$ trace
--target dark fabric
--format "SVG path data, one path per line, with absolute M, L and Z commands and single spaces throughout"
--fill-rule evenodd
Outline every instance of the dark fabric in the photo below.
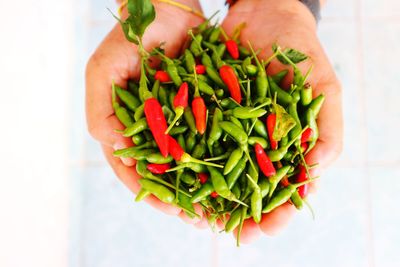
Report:
M 321 17 L 320 14 L 320 1 L 318 0 L 300 0 L 300 2 L 301 2 L 308 7 L 311 12 L 314 16 L 317 22 L 319 21 Z

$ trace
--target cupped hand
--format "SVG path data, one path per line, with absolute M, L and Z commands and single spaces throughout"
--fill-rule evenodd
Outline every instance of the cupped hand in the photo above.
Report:
M 223 23 L 223 27 L 227 33 L 231 34 L 236 26 L 244 22 L 247 26 L 242 30 L 240 38 L 241 43 L 246 44 L 250 42 L 254 48 L 262 50 L 260 57 L 265 59 L 273 54 L 271 47 L 274 42 L 283 48 L 288 47 L 296 49 L 310 56 L 309 60 L 299 64 L 299 68 L 305 73 L 313 63 L 314 67 L 308 79 L 313 88 L 313 98 L 321 93 L 325 94 L 326 98 L 318 118 L 318 123 L 320 134 L 318 142 L 312 151 L 305 157 L 308 164 L 319 163 L 318 168 L 312 170 L 311 176 L 319 176 L 321 171 L 336 159 L 342 148 L 342 121 L 341 88 L 333 69 L 318 39 L 316 32 L 316 22 L 309 10 L 299 1 L 293 0 L 256 0 L 252 1 L 239 1 L 232 7 Z M 287 203 L 272 212 L 264 215 L 259 226 L 250 219 L 244 223 L 240 241 L 244 243 L 253 241 L 262 232 L 268 235 L 273 235 L 286 226 L 295 213 L 295 209 L 291 204 Z M 275 60 L 268 66 L 267 73 L 273 74 L 287 67 Z M 289 85 L 294 74 L 290 73 L 283 84 Z
M 131 159 L 126 159 L 122 162 L 119 158 L 115 158 L 112 154 L 114 150 L 132 146 L 132 142 L 129 138 L 125 138 L 115 132 L 114 129 L 124 129 L 123 125 L 119 122 L 114 113 L 111 102 L 111 87 L 112 81 L 126 89 L 128 79 L 137 79 L 140 72 L 140 59 L 137 46 L 127 41 L 119 24 L 117 24 L 107 36 L 91 57 L 87 65 L 86 74 L 86 106 L 87 124 L 90 134 L 101 143 L 106 158 L 119 178 L 132 192 L 137 193 L 140 187 L 137 181 L 140 178 L 135 169 L 135 162 Z M 202 20 L 196 16 L 179 8 L 155 1 L 156 19 L 147 29 L 143 37 L 143 44 L 147 52 L 163 43 L 167 56 L 173 57 L 179 54 L 187 38 L 187 33 L 189 29 L 199 24 Z M 153 196 L 145 198 L 149 204 L 169 214 L 179 215 L 187 220 L 179 208 L 163 203 Z M 199 11 L 200 8 L 198 2 L 193 0 L 181 0 Z M 196 211 L 202 212 L 197 206 Z M 192 224 L 197 220 L 191 220 Z

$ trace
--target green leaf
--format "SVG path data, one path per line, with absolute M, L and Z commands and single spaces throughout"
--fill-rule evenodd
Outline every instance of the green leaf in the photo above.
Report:
M 128 21 L 129 20 L 123 21 L 118 17 L 114 14 L 112 12 L 110 9 L 108 9 L 114 18 L 119 22 L 121 26 L 125 36 L 127 40 L 138 45 L 138 41 L 137 37 L 134 33 L 130 24 Z
M 126 21 L 129 25 L 129 29 L 128 33 L 130 37 L 132 32 L 134 34 L 141 38 L 144 33 L 146 28 L 152 23 L 155 18 L 155 10 L 150 0 L 129 0 L 127 6 L 128 11 L 129 15 L 128 19 Z
M 273 139 L 279 141 L 288 134 L 291 129 L 296 126 L 296 122 L 294 119 L 291 115 L 287 113 L 283 107 L 275 103 L 273 103 L 276 115 L 276 121 L 275 128 L 273 134 Z
M 283 53 L 295 64 L 299 63 L 303 61 L 309 57 L 299 51 L 292 48 L 288 48 L 281 52 Z M 282 63 L 286 65 L 290 63 L 281 55 L 277 55 L 278 60 Z M 277 49 L 276 45 L 275 44 L 275 49 Z M 273 48 L 274 50 L 274 47 Z

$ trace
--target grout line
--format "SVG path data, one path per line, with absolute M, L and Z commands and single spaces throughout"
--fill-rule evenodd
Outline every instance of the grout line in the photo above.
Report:
M 368 155 L 369 151 L 368 144 L 368 122 L 366 113 L 367 111 L 367 95 L 364 89 L 365 88 L 364 59 L 364 36 L 363 32 L 364 26 L 364 19 L 362 13 L 362 0 L 357 0 L 355 4 L 357 41 L 359 49 L 357 64 L 358 70 L 358 75 L 359 81 L 358 92 L 361 97 L 363 101 L 361 103 L 362 107 L 362 122 L 364 130 L 364 133 L 362 137 L 362 141 L 365 148 L 364 159 L 366 174 L 367 179 L 364 185 L 366 194 L 367 215 L 367 236 L 368 240 L 367 244 L 368 258 L 367 258 L 369 266 L 374 267 L 375 265 L 374 239 L 373 235 L 372 214 L 372 203 L 371 199 L 372 195 L 371 190 L 371 185 L 370 166 L 368 163 Z

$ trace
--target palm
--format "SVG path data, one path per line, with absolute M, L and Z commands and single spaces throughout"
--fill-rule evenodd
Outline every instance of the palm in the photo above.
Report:
M 314 97 L 323 92 L 326 96 L 326 101 L 319 115 L 318 123 L 320 130 L 319 140 L 314 150 L 306 158 L 308 164 L 319 163 L 321 167 L 319 171 L 324 168 L 336 158 L 340 151 L 342 142 L 342 137 L 341 97 L 340 86 L 316 35 L 315 22 L 311 14 L 300 2 L 290 1 L 267 1 L 240 1 L 232 8 L 224 21 L 223 26 L 227 33 L 232 33 L 234 28 L 241 23 L 246 22 L 246 27 L 242 30 L 240 41 L 244 44 L 250 42 L 255 49 L 261 49 L 261 57 L 266 58 L 272 54 L 271 45 L 275 43 L 282 47 L 291 47 L 301 51 L 310 56 L 311 60 L 300 64 L 300 69 L 305 73 L 310 66 L 314 64 L 314 69 L 308 80 L 314 88 Z M 294 207 L 287 205 L 269 214 L 264 215 L 263 220 L 260 226 L 261 230 L 267 234 L 273 234 L 284 226 L 294 213 Z M 259 228 L 252 222 L 248 222 L 243 229 L 242 239 L 249 241 L 258 234 Z M 272 61 L 266 72 L 275 73 L 286 67 L 277 61 Z M 288 85 L 291 80 L 290 74 L 284 83 Z M 313 175 L 317 175 L 316 170 Z
M 138 78 L 140 70 L 140 58 L 137 51 L 137 47 L 126 40 L 124 35 L 120 26 L 116 25 L 97 49 L 89 61 L 87 66 L 86 77 L 86 103 L 88 127 L 90 132 L 102 145 L 105 156 L 117 175 L 130 190 L 136 193 L 139 189 L 139 185 L 136 181 L 140 178 L 133 167 L 134 163 L 132 159 L 126 159 L 123 163 L 118 159 L 114 157 L 112 153 L 116 149 L 132 146 L 132 142 L 129 138 L 125 138 L 120 135 L 115 133 L 114 129 L 122 129 L 123 127 L 115 116 L 111 103 L 111 85 L 112 81 L 121 86 L 125 87 L 129 79 L 134 79 Z M 179 9 L 163 4 L 155 4 L 157 15 L 156 19 L 147 30 L 143 38 L 143 42 L 145 49 L 149 51 L 154 47 L 158 46 L 162 43 L 165 43 L 164 47 L 168 56 L 172 57 L 178 55 L 187 37 L 187 31 L 201 22 L 199 18 Z M 145 201 L 167 213 L 174 214 L 178 214 L 180 209 L 163 203 L 151 195 Z M 179 17 L 179 23 L 177 23 L 176 17 Z

